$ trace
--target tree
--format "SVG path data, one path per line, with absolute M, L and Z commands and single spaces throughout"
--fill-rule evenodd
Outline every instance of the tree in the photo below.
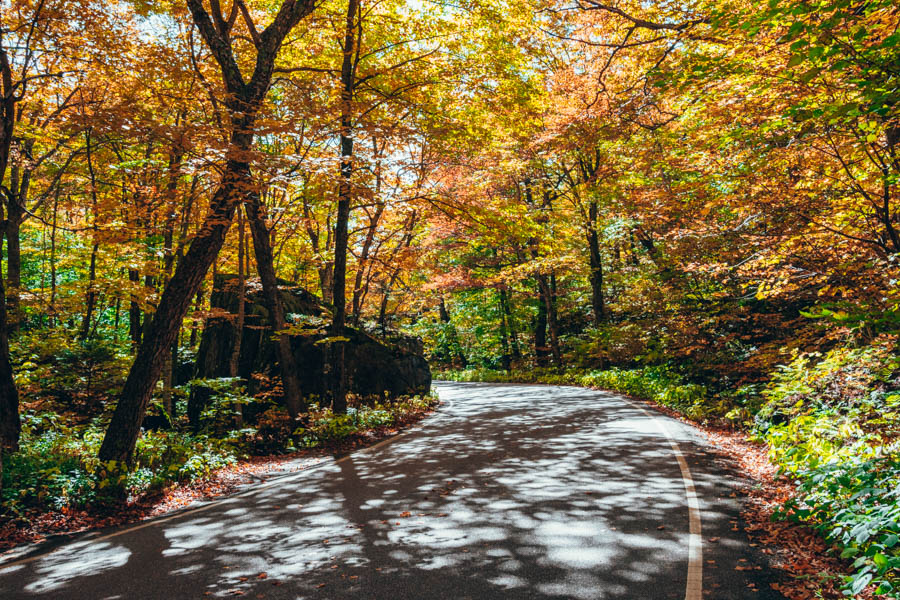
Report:
M 128 463 L 132 457 L 142 420 L 168 351 L 174 342 L 190 303 L 223 243 L 237 205 L 248 198 L 255 186 L 250 171 L 254 126 L 270 85 L 278 52 L 285 38 L 298 23 L 315 8 L 314 0 L 284 0 L 272 22 L 259 33 L 242 0 L 235 0 L 227 20 L 216 1 L 212 2 L 212 18 L 199 0 L 186 0 L 191 17 L 219 66 L 227 95 L 224 104 L 228 112 L 230 137 L 225 166 L 220 184 L 211 200 L 208 213 L 165 289 L 136 355 L 134 364 L 127 378 L 99 453 L 101 460 Z M 235 54 L 233 28 L 239 12 L 243 18 L 248 33 L 251 37 L 256 55 L 250 79 L 246 81 Z

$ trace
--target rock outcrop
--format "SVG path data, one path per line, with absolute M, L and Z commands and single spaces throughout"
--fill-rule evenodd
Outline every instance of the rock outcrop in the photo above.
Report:
M 348 391 L 363 396 L 391 396 L 429 392 L 431 384 L 431 371 L 423 356 L 421 340 L 398 334 L 379 339 L 363 330 L 348 327 L 342 337 L 347 338 L 345 350 Z M 285 282 L 279 282 L 286 315 L 291 319 L 297 334 L 291 335 L 291 343 L 304 396 L 326 398 L 329 386 L 327 369 L 329 348 L 327 326 L 330 321 L 330 309 L 306 290 Z M 236 339 L 236 315 L 238 311 L 238 276 L 220 274 L 216 276 L 211 303 L 213 311 L 207 320 L 197 356 L 196 378 L 225 377 L 229 375 L 229 364 Z M 247 381 L 251 395 L 258 390 L 258 381 L 252 374 L 277 374 L 277 351 L 273 341 L 268 311 L 263 301 L 261 286 L 257 279 L 248 279 L 245 314 L 238 365 L 238 375 Z

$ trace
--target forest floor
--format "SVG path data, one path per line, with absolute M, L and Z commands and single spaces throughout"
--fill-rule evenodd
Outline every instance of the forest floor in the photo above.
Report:
M 230 494 L 241 488 L 266 481 L 271 476 L 308 469 L 331 457 L 339 457 L 359 449 L 371 446 L 396 435 L 420 421 L 439 408 L 439 404 L 430 409 L 408 414 L 400 421 L 389 427 L 379 427 L 358 432 L 343 440 L 330 444 L 285 454 L 247 457 L 236 464 L 215 471 L 208 477 L 189 483 L 172 486 L 133 498 L 125 505 L 115 508 L 64 509 L 57 511 L 36 510 L 18 519 L 0 520 L 0 559 L 15 548 L 27 544 L 42 542 L 51 537 L 71 535 L 90 530 L 133 523 L 185 508 L 197 502 L 209 501 Z

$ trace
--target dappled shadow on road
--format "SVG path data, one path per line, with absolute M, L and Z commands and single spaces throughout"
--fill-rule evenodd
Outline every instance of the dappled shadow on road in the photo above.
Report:
M 30 563 L 0 572 L 0 589 L 5 599 L 44 594 L 56 598 L 197 598 L 239 595 L 252 598 L 548 598 L 683 598 L 687 572 L 687 511 L 681 474 L 668 443 L 652 417 L 608 394 L 565 388 L 443 384 L 439 391 L 450 404 L 421 428 L 389 445 L 355 454 L 313 472 L 286 476 L 273 485 L 219 503 L 211 508 L 97 542 L 83 541 Z M 704 527 L 726 532 L 735 506 L 717 499 L 703 508 Z M 694 473 L 701 498 L 725 496 L 717 476 Z M 702 460 L 704 450 L 686 437 L 680 442 L 692 461 Z M 743 582 L 720 582 L 708 573 L 707 581 L 713 589 L 741 589 Z M 718 547 L 746 542 L 722 532 Z M 767 598 L 767 594 L 736 595 L 722 591 L 716 598 Z

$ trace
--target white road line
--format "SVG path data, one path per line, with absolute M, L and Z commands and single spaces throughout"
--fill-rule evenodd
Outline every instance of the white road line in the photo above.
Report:
M 452 407 L 453 403 L 449 401 L 442 401 L 441 405 L 446 405 L 445 410 L 435 412 L 432 418 L 427 418 L 410 428 L 370 446 L 358 450 L 333 461 L 324 461 L 297 472 L 274 476 L 271 480 L 231 495 L 225 498 L 213 500 L 199 506 L 164 517 L 151 519 L 136 525 L 97 537 L 87 537 L 72 543 L 85 542 L 89 544 L 100 542 L 149 527 L 180 518 L 200 513 L 214 507 L 230 503 L 241 497 L 250 495 L 296 478 L 304 477 L 310 473 L 331 465 L 335 465 L 361 454 L 369 454 L 382 447 L 396 442 L 410 434 L 421 429 L 426 424 L 431 424 L 446 417 L 447 411 Z M 0 572 L 18 566 L 30 563 L 50 555 L 63 549 L 68 543 L 48 552 L 8 562 L 0 562 Z M 17 555 L 27 553 L 27 547 Z M 15 558 L 16 554 L 11 557 Z
M 626 400 L 628 404 L 637 408 L 656 423 L 658 427 L 666 437 L 672 449 L 678 463 L 683 481 L 689 516 L 688 569 L 688 574 L 685 595 L 685 600 L 702 600 L 702 573 L 703 569 L 702 548 L 702 527 L 700 505 L 695 486 L 688 463 L 678 443 L 663 420 L 658 418 L 643 407 L 633 402 Z

